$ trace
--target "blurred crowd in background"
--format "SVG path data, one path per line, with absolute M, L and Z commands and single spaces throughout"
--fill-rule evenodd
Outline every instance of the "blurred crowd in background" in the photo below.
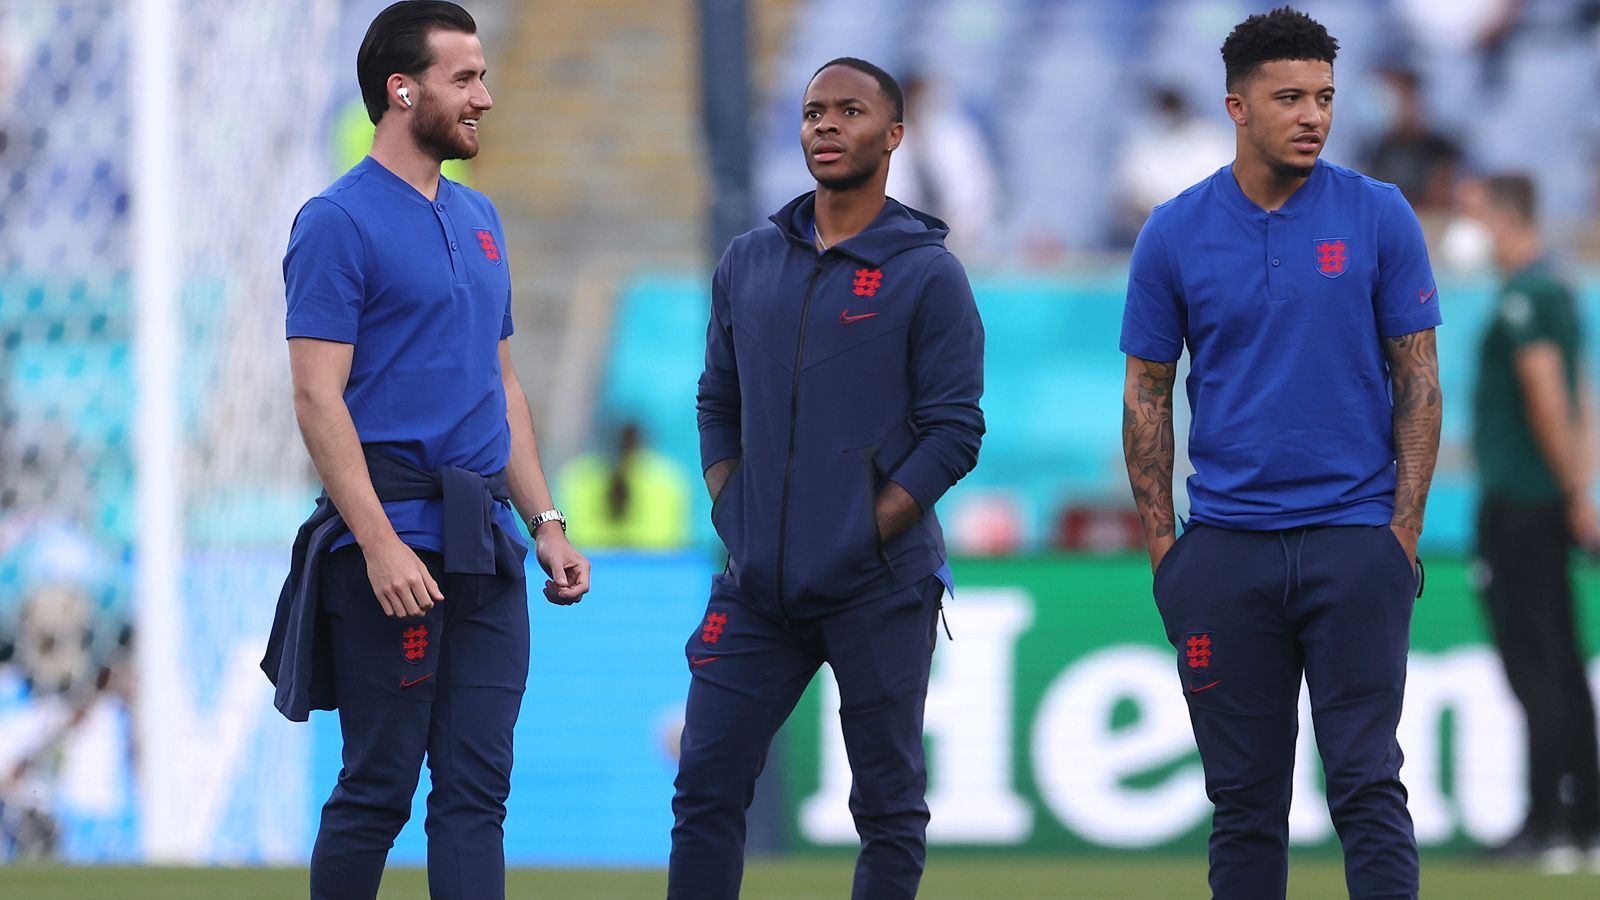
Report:
M 896 160 L 898 195 L 947 218 L 968 264 L 1051 266 L 1129 247 L 1146 212 L 1232 159 L 1233 129 L 1222 112 L 1219 38 L 1255 6 L 1223 0 L 1139 0 L 1119 4 L 1052 3 L 1041 0 L 863 4 L 817 0 L 809 26 L 815 33 L 786 57 L 765 110 L 759 142 L 763 205 L 772 206 L 806 186 L 793 163 L 792 95 L 809 74 L 818 34 L 870 30 L 870 56 L 916 86 L 907 99 L 907 156 Z M 1298 4 L 1339 38 L 1336 114 L 1326 157 L 1399 185 L 1441 238 L 1452 215 L 1453 187 L 1460 178 L 1488 171 L 1528 169 L 1548 198 L 1547 223 L 1564 248 L 1585 259 L 1595 258 L 1598 113 L 1563 96 L 1596 83 L 1600 4 L 1581 0 L 1352 0 Z M 1482 262 L 1440 244 L 1436 250 L 1448 264 Z
M 907 88 L 907 136 L 892 165 L 890 194 L 950 222 L 952 247 L 973 273 L 990 340 L 989 437 L 977 475 L 951 496 L 945 518 L 956 550 L 968 554 L 1130 550 L 1139 542 L 1116 442 L 1122 367 L 1114 346 L 1126 252 L 1149 210 L 1232 159 L 1218 47 L 1231 26 L 1264 4 L 1216 0 L 764 0 L 752 3 L 754 225 L 810 183 L 798 153 L 798 98 L 813 69 L 831 56 L 860 55 L 893 71 Z M 74 735 L 131 758 L 127 706 L 135 513 L 132 196 L 138 177 L 127 156 L 141 93 L 127 78 L 134 31 L 129 5 L 108 0 L 0 1 L 0 856 L 59 854 L 61 816 L 127 818 L 127 788 L 67 750 Z M 483 26 L 497 106 L 486 121 L 483 157 L 446 173 L 478 184 L 500 204 L 511 237 L 521 371 L 545 373 L 533 395 L 537 425 L 578 547 L 716 551 L 693 451 L 693 390 L 705 320 L 704 197 L 690 5 L 607 0 L 588 11 L 494 0 L 470 6 Z M 184 22 L 187 52 L 179 61 L 186 233 L 193 246 L 182 284 L 187 356 L 180 397 L 191 470 L 185 503 L 190 548 L 283 554 L 317 487 L 290 413 L 277 267 L 295 208 L 360 157 L 369 128 L 355 110 L 354 43 L 381 0 L 307 0 L 289 14 L 214 3 Z M 1600 79 L 1600 0 L 1329 0 L 1302 4 L 1340 40 L 1334 129 L 1324 157 L 1399 185 L 1425 222 L 1445 304 L 1447 389 L 1463 398 L 1471 383 L 1471 348 L 1494 282 L 1486 233 L 1458 204 L 1465 185 L 1486 174 L 1521 170 L 1536 180 L 1548 244 L 1574 268 L 1588 323 L 1599 284 L 1583 266 L 1600 260 L 1600 107 L 1587 99 Z M 1470 470 L 1460 415 L 1447 428 L 1439 502 L 1429 509 L 1433 546 L 1459 554 L 1469 547 Z M 38 779 L 67 778 L 70 803 L 39 802 Z M 1454 313 L 1457 297 L 1478 298 L 1479 318 Z M 276 46 L 278 54 L 238 60 L 239 47 Z

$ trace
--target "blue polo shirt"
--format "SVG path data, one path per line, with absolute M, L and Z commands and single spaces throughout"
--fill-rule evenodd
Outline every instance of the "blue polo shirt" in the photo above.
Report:
M 1381 339 L 1433 328 L 1442 322 L 1436 288 L 1418 219 L 1396 187 L 1319 160 L 1307 181 L 1278 211 L 1266 212 L 1242 194 L 1229 165 L 1154 211 L 1141 232 L 1133 252 L 1121 341 L 1124 354 L 1155 361 L 1176 361 L 1187 344 L 1191 363 L 1186 386 L 1192 417 L 1188 450 L 1196 473 L 1188 479 L 1191 518 L 1200 523 L 1244 530 L 1272 530 L 1311 525 L 1382 525 L 1391 520 L 1395 479 L 1390 382 Z
M 454 465 L 486 476 L 506 467 L 511 443 L 497 345 L 513 332 L 504 236 L 496 209 L 484 195 L 441 177 L 437 197 L 432 202 L 369 156 L 302 208 L 294 223 L 284 264 L 287 304 L 287 335 L 354 344 L 352 365 L 344 397 L 362 444 L 405 460 L 428 472 Z M 383 504 L 400 538 L 413 547 L 442 552 L 442 501 L 410 500 Z M 502 501 L 495 510 L 505 532 L 520 541 L 514 512 Z M 334 548 L 354 541 L 348 534 Z

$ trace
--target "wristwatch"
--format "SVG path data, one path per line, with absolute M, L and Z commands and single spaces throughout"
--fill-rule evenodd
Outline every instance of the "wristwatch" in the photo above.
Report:
M 527 520 L 527 524 L 530 535 L 535 535 L 538 528 L 544 524 L 553 520 L 559 522 L 563 533 L 567 530 L 566 520 L 562 512 L 557 509 L 552 508 L 536 515 Z

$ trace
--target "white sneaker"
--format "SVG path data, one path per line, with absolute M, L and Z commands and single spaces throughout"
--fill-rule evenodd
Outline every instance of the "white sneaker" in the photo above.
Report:
M 1539 854 L 1537 862 L 1539 870 L 1544 874 L 1553 875 L 1570 875 L 1582 871 L 1588 861 L 1583 850 L 1574 844 L 1567 843 L 1549 847 Z

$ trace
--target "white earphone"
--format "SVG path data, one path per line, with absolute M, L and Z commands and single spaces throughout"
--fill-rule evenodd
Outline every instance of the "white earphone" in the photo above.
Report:
M 409 108 L 412 106 L 412 102 L 409 97 L 409 87 L 399 87 L 396 92 L 398 97 L 405 107 Z

